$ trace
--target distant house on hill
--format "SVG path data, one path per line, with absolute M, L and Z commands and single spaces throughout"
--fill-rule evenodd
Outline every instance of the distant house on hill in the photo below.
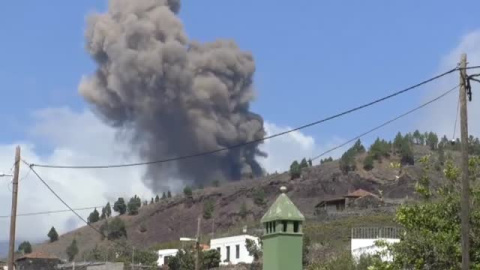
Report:
M 31 252 L 33 253 L 26 254 L 19 257 L 15 259 L 16 270 L 50 270 L 55 268 L 61 261 L 60 259 L 54 256 L 40 252 Z
M 321 201 L 315 206 L 315 212 L 318 214 L 327 214 L 341 212 L 347 208 L 351 208 L 355 207 L 360 208 L 367 208 L 371 206 L 375 207 L 381 205 L 381 199 L 376 195 L 370 192 L 366 191 L 362 189 L 358 189 L 354 191 L 347 194 L 347 195 L 329 198 Z

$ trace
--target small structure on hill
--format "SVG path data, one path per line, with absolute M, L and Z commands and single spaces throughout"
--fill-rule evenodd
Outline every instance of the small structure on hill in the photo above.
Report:
M 227 237 L 222 238 L 210 239 L 210 249 L 217 250 L 220 254 L 220 265 L 235 265 L 240 263 L 244 263 L 251 264 L 254 260 L 253 256 L 250 255 L 246 247 L 246 239 L 253 240 L 258 246 L 259 242 L 259 238 L 254 236 L 248 235 L 239 235 L 235 236 Z
M 354 259 L 358 260 L 363 255 L 374 255 L 380 252 L 386 249 L 377 245 L 377 241 L 383 241 L 390 244 L 400 242 L 400 236 L 403 231 L 401 228 L 395 227 L 358 227 L 356 228 L 352 228 L 351 237 L 351 254 Z M 385 261 L 389 261 L 393 259 L 392 258 L 384 254 L 381 258 Z
M 362 189 L 358 189 L 353 192 L 347 194 L 347 195 L 325 199 L 319 202 L 315 207 L 315 212 L 318 214 L 326 213 L 329 214 L 334 213 L 341 212 L 348 208 L 363 208 L 378 207 L 382 205 L 383 201 L 376 195 L 370 192 L 366 191 Z
M 48 270 L 55 269 L 56 266 L 61 263 L 60 259 L 54 256 L 47 254 L 39 252 L 31 252 L 33 253 L 26 254 L 16 258 L 15 263 L 15 270 Z
M 263 270 L 302 270 L 302 265 L 303 235 L 302 228 L 305 218 L 285 193 L 287 187 L 281 187 L 282 192 L 273 204 L 261 219 L 264 229 L 264 234 L 262 238 L 263 248 Z

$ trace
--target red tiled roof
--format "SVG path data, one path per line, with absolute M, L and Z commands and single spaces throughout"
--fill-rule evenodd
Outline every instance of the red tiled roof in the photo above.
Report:
M 378 197 L 374 194 L 369 192 L 362 189 L 358 189 L 346 195 L 345 197 L 354 197 L 358 198 L 367 196 L 372 195 L 370 196 Z
M 41 252 L 31 252 L 33 253 L 25 254 L 17 258 L 16 260 L 27 259 L 58 259 L 58 258 L 52 255 Z

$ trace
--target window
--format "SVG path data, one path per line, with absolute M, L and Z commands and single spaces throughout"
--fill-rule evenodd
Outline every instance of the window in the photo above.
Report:
M 227 246 L 226 249 L 227 254 L 226 255 L 226 261 L 229 262 L 230 262 L 230 246 Z
M 236 259 L 239 259 L 240 257 L 240 245 L 236 245 Z
M 299 232 L 299 223 L 300 222 L 296 221 L 294 223 L 294 232 L 297 233 Z
M 283 227 L 283 232 L 287 232 L 287 221 L 282 221 Z
M 273 228 L 273 232 L 276 232 L 276 221 L 274 221 L 273 223 L 272 221 Z

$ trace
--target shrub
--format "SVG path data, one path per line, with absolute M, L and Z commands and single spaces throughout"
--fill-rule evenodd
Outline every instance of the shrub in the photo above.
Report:
M 214 210 L 214 203 L 213 201 L 209 199 L 204 202 L 203 211 L 203 215 L 204 219 L 208 219 L 212 218 Z
M 364 159 L 363 164 L 363 168 L 368 171 L 373 169 L 374 165 L 374 158 L 370 154 Z

